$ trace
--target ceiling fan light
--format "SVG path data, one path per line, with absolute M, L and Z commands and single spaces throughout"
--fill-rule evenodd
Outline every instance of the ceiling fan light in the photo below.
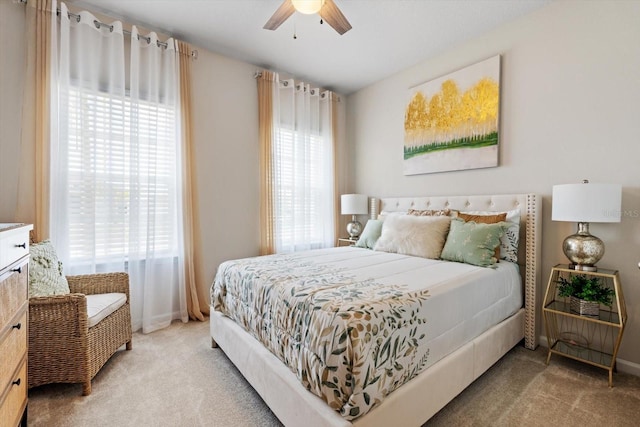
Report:
M 304 14 L 314 14 L 319 12 L 323 4 L 323 0 L 292 0 L 292 4 L 297 11 Z

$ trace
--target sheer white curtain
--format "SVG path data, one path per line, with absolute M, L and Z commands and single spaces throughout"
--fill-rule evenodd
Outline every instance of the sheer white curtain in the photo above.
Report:
M 169 325 L 172 319 L 188 320 L 182 264 L 183 240 L 179 224 L 181 220 L 181 151 L 179 121 L 179 73 L 174 41 L 168 39 L 166 49 L 158 45 L 155 33 L 140 38 L 134 26 L 131 38 L 124 36 L 120 21 L 98 26 L 96 17 L 87 12 L 81 12 L 78 19 L 69 16 L 65 5 L 61 3 L 58 73 L 58 103 L 52 108 L 57 128 L 52 140 L 51 236 L 65 265 L 65 274 L 79 274 L 126 270 L 130 276 L 132 323 L 134 328 L 149 332 Z M 125 53 L 130 42 L 130 58 Z
M 274 189 L 275 245 L 276 252 L 287 252 L 335 246 L 334 206 L 333 127 L 331 109 L 331 92 L 323 92 L 304 83 L 297 83 L 292 80 L 279 81 L 273 102 L 274 136 L 272 156 Z
M 132 302 L 136 299 L 145 303 L 132 305 L 132 318 L 141 318 L 143 331 L 150 331 L 166 326 L 175 318 L 188 321 L 185 288 L 184 259 L 184 241 L 182 233 L 182 197 L 181 172 L 182 158 L 179 122 L 180 112 L 179 65 L 175 42 L 172 38 L 166 41 L 166 49 L 160 46 L 155 32 L 141 38 L 135 25 L 132 30 L 131 41 L 130 90 L 131 105 L 129 181 L 129 273 L 132 281 L 138 284 L 132 291 Z

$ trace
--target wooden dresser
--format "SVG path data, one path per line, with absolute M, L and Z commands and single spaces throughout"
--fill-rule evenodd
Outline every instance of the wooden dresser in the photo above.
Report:
M 23 224 L 6 224 L 0 223 L 0 427 L 15 427 L 20 424 L 26 427 L 27 388 L 28 300 L 29 231 L 34 227 Z

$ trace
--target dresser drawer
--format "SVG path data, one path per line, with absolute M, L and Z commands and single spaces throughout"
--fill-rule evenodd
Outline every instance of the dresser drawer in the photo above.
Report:
M 16 369 L 20 364 L 27 352 L 27 320 L 28 306 L 26 303 L 21 310 L 21 314 L 13 319 L 10 324 L 0 336 L 0 357 L 2 361 L 0 365 L 0 394 L 7 388 Z
M 17 426 L 21 420 L 27 401 L 27 368 L 26 359 L 24 359 L 22 365 L 15 375 L 12 375 L 8 390 L 3 390 L 4 393 L 0 394 L 0 420 L 8 426 Z
M 29 253 L 29 232 L 32 228 L 31 224 L 28 226 L 22 225 L 0 230 L 0 270 L 20 259 Z
M 28 256 L 22 262 L 16 263 L 0 275 L 0 334 L 27 299 L 28 283 Z

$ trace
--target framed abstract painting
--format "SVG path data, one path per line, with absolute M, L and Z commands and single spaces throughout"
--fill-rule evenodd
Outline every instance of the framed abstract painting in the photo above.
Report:
M 500 55 L 493 57 L 410 89 L 408 102 L 405 109 L 404 136 L 404 175 L 410 175 L 494 167 L 498 166 L 500 79 Z

